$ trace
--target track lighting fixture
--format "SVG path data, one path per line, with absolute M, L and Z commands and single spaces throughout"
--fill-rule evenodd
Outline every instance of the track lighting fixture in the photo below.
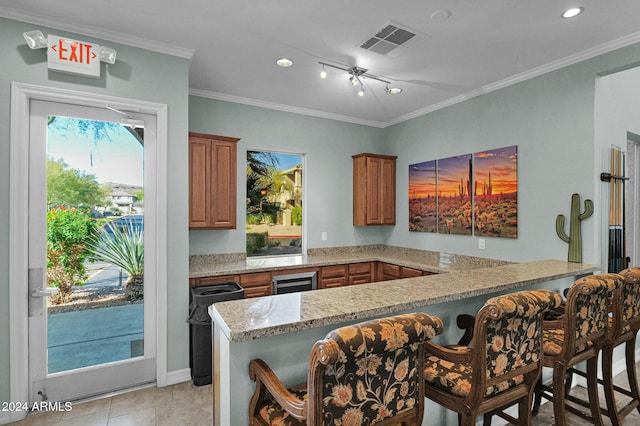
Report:
M 327 74 L 324 66 L 348 72 L 349 74 L 348 80 L 351 85 L 356 86 L 360 83 L 360 87 L 357 94 L 362 97 L 365 93 L 364 85 L 362 79 L 363 78 L 371 79 L 385 83 L 385 93 L 392 95 L 401 93 L 403 89 L 396 87 L 389 87 L 391 82 L 378 77 L 367 72 L 369 70 L 355 66 L 350 68 L 334 65 L 323 62 L 318 63 L 323 66 L 320 75 L 321 79 L 326 79 Z

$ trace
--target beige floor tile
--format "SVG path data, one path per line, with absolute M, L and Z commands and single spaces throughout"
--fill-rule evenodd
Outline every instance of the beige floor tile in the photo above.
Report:
M 91 401 L 79 403 L 73 403 L 70 411 L 64 412 L 62 416 L 62 420 L 67 420 L 71 419 L 75 417 L 91 414 L 98 412 L 105 411 L 109 412 L 111 405 L 111 398 L 102 398 Z
M 130 413 L 115 417 L 111 416 L 108 422 L 108 426 L 156 426 L 156 407 L 150 408 L 139 411 L 132 412 Z
M 169 405 L 156 407 L 157 426 L 173 426 L 177 425 L 184 426 L 198 426 L 211 425 L 213 422 L 213 411 L 210 404 L 203 405 L 200 401 L 186 402 L 179 401 Z
M 199 403 L 212 405 L 212 385 L 202 386 L 196 386 L 191 383 L 193 382 L 185 382 L 171 386 L 173 397 L 175 402 L 196 401 Z
M 63 417 L 60 421 L 49 425 L 53 426 L 107 426 L 109 417 L 109 411 L 105 410 L 81 415 L 66 419 Z
M 43 412 L 41 413 L 29 413 L 26 418 L 20 421 L 9 423 L 13 426 L 48 426 L 57 422 L 61 420 L 63 412 Z
M 110 417 L 115 417 L 132 412 L 163 405 L 169 405 L 173 403 L 173 395 L 172 390 L 167 386 L 162 388 L 148 388 L 137 391 L 123 394 L 112 397 Z

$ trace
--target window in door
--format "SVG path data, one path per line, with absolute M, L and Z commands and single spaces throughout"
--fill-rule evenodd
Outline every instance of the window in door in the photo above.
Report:
M 143 356 L 144 327 L 143 314 L 144 241 L 143 127 L 127 127 L 120 123 L 50 115 L 47 120 L 46 196 L 47 221 L 47 258 L 46 281 L 48 286 L 57 288 L 57 293 L 47 300 L 48 323 L 47 370 L 48 374 Z
M 266 151 L 257 151 L 247 150 L 246 180 L 247 184 L 246 195 L 246 253 L 248 257 L 265 256 L 298 255 L 303 254 L 303 188 L 302 184 L 303 174 L 303 155 Z

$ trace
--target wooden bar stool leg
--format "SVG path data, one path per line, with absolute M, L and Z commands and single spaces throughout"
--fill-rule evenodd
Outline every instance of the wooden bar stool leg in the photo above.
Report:
M 587 387 L 590 406 L 593 421 L 595 426 L 603 426 L 603 422 L 599 405 L 598 394 L 597 368 L 598 364 L 598 355 L 587 360 Z
M 635 334 L 633 338 L 626 342 L 625 350 L 625 354 L 627 367 L 627 373 L 630 390 L 632 397 L 638 404 L 636 408 L 640 414 L 640 389 L 639 389 L 636 371 L 635 349 L 636 345 L 636 339 Z
M 613 426 L 620 426 L 620 420 L 618 415 L 613 380 L 612 366 L 613 362 L 613 347 L 605 347 L 602 352 L 603 356 L 602 363 L 603 381 L 603 385 L 607 407 L 609 417 Z
M 557 364 L 553 371 L 553 402 L 554 412 L 555 426 L 566 426 L 565 393 L 565 385 L 566 371 L 563 365 Z

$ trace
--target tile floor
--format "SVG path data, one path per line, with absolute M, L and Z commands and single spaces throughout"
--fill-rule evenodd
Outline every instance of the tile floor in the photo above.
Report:
M 64 412 L 31 413 L 22 421 L 9 423 L 13 426 L 148 426 L 191 426 L 212 425 L 213 414 L 212 401 L 212 386 L 194 386 L 190 381 L 171 386 L 160 388 L 153 387 L 94 400 L 88 402 L 74 403 L 70 411 Z
M 59 413 L 32 413 L 21 421 L 10 424 L 14 426 L 130 426 L 191 426 L 212 425 L 213 412 L 212 407 L 212 385 L 196 387 L 190 381 L 163 388 L 149 388 L 86 402 L 74 404 L 71 411 Z M 554 424 L 552 403 L 542 404 L 540 412 L 533 420 L 533 426 L 550 426 Z M 567 419 L 569 426 L 591 426 L 591 423 L 569 413 Z M 640 414 L 636 410 L 624 420 L 624 425 L 640 425 Z M 574 388 L 572 393 L 586 398 L 586 388 Z M 621 374 L 615 378 L 616 382 L 626 387 L 626 374 Z M 604 417 L 605 426 L 611 424 L 608 418 Z M 601 407 L 606 407 L 603 396 L 601 398 Z M 640 373 L 640 362 L 636 368 Z M 493 424 L 499 424 L 497 417 Z

